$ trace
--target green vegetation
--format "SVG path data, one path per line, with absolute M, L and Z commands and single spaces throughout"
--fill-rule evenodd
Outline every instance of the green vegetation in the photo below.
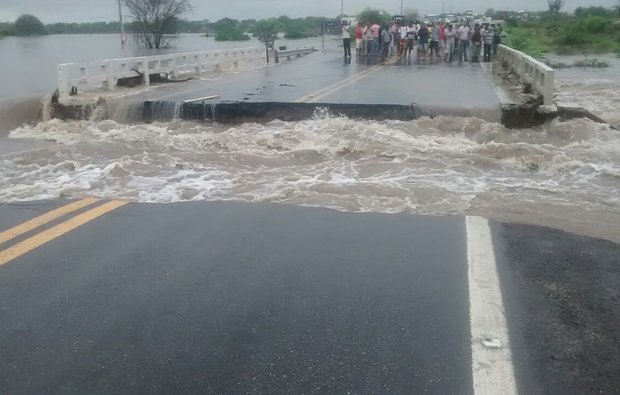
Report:
M 390 14 L 385 11 L 371 8 L 365 8 L 358 16 L 358 20 L 368 23 L 374 23 L 376 22 L 381 23 L 385 23 L 389 22 L 392 18 Z
M 597 53 L 620 52 L 620 20 L 614 10 L 608 10 L 602 7 L 591 7 L 587 8 L 576 8 L 574 16 L 543 14 L 537 19 L 528 21 L 506 20 L 507 45 L 538 58 L 543 57 L 545 53 L 555 52 L 561 54 L 584 54 Z
M 213 27 L 215 31 L 215 40 L 220 41 L 246 41 L 251 39 L 249 35 L 246 34 L 238 28 L 239 22 L 235 20 L 229 18 L 225 18 L 215 23 Z
M 252 36 L 257 38 L 261 41 L 272 47 L 274 42 L 277 37 L 278 32 L 282 31 L 283 28 L 277 18 L 269 18 L 257 22 L 252 28 Z
M 247 34 L 235 29 L 223 29 L 225 30 L 220 30 L 216 32 L 215 39 L 217 41 L 247 41 L 252 38 Z
M 10 23 L 0 23 L 0 38 L 4 36 L 14 35 L 13 34 L 13 25 Z
M 38 18 L 33 15 L 28 14 L 24 14 L 17 18 L 17 19 L 13 25 L 13 31 L 15 35 L 23 36 L 40 35 L 44 35 L 48 34 L 46 29 L 42 22 Z
M 108 33 L 118 33 L 120 30 L 120 26 L 119 22 L 96 22 L 94 23 L 59 23 L 47 24 L 46 27 L 49 34 L 85 34 Z M 132 24 L 126 24 L 126 28 L 132 27 Z

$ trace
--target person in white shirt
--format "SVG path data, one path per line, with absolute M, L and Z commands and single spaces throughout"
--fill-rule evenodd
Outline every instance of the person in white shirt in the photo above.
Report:
M 347 21 L 343 21 L 342 34 L 342 38 L 343 42 L 344 52 L 345 62 L 346 60 L 351 58 L 351 36 L 349 28 L 349 25 Z
M 467 53 L 467 49 L 469 45 L 469 42 L 471 31 L 467 24 L 463 23 L 463 25 L 457 30 L 458 46 L 459 60 L 459 64 L 461 64 L 464 57 L 465 61 L 469 61 Z
M 455 40 L 456 32 L 454 29 L 452 24 L 448 24 L 445 32 L 446 42 L 446 51 L 444 55 L 444 62 L 448 62 L 451 63 L 453 59 L 454 50 L 455 46 Z
M 406 53 L 407 49 L 407 34 L 409 30 L 409 28 L 406 24 L 402 24 L 404 25 L 400 27 L 399 32 L 398 48 L 398 52 L 401 57 Z
M 367 55 L 371 55 L 371 54 L 374 50 L 374 43 L 373 32 L 370 24 L 367 24 L 364 31 L 364 38 L 366 51 L 365 54 Z
M 416 31 L 413 24 L 412 24 L 408 27 L 406 35 L 407 43 L 406 53 L 407 57 L 410 57 L 415 45 Z

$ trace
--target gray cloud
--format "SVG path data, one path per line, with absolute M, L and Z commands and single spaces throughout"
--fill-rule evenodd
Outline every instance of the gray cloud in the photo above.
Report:
M 217 20 L 227 16 L 237 19 L 260 18 L 285 15 L 292 17 L 315 16 L 323 16 L 334 17 L 340 13 L 341 0 L 191 0 L 195 8 L 184 17 L 191 20 L 207 19 Z M 116 0 L 0 0 L 0 21 L 12 21 L 22 13 L 33 13 L 45 23 L 58 22 L 87 22 L 116 20 L 118 14 Z M 447 13 L 451 9 L 455 12 L 471 9 L 482 13 L 487 8 L 509 10 L 527 10 L 534 11 L 547 9 L 547 0 L 514 0 L 501 2 L 490 0 L 454 0 L 421 2 L 417 0 L 403 0 L 404 8 L 416 8 L 422 13 L 440 13 L 444 6 Z M 344 0 L 346 14 L 355 14 L 366 7 L 380 8 L 392 13 L 399 13 L 401 0 Z M 611 7 L 617 4 L 617 0 L 566 0 L 565 10 L 571 10 L 580 6 L 600 5 L 606 7 Z

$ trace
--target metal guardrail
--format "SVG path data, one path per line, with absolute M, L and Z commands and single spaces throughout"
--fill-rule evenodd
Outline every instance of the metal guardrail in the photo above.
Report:
M 295 49 L 287 50 L 278 50 L 276 53 L 276 60 L 280 59 L 285 57 L 290 59 L 291 57 L 296 56 L 298 57 L 304 55 L 318 51 L 313 47 L 308 48 Z
M 506 62 L 512 71 L 519 75 L 521 82 L 529 83 L 534 91 L 538 94 L 542 95 L 544 105 L 552 105 L 554 92 L 554 70 L 545 64 L 522 52 L 503 45 L 498 45 L 498 57 L 501 63 Z
M 264 65 L 266 60 L 265 47 L 250 47 L 237 49 L 184 53 L 104 60 L 97 64 L 79 64 L 75 63 L 61 64 L 57 66 L 59 97 L 65 97 L 70 95 L 73 89 L 77 88 L 81 91 L 85 90 L 102 89 L 114 90 L 119 79 L 130 77 L 139 77 L 135 70 L 139 71 L 143 75 L 144 83 L 150 85 L 149 74 L 168 73 L 174 77 L 191 75 L 196 76 L 202 73 L 211 71 L 230 70 L 236 71 L 241 68 L 255 67 Z

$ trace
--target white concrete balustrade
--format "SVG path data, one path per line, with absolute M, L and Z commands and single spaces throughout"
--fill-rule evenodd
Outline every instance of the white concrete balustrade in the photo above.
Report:
M 506 62 L 510 69 L 520 77 L 521 83 L 530 83 L 534 92 L 542 96 L 544 105 L 552 105 L 554 92 L 554 70 L 545 64 L 522 52 L 503 45 L 499 45 L 497 54 L 500 62 Z
M 120 78 L 137 77 L 136 70 L 144 75 L 144 84 L 150 85 L 150 74 L 168 73 L 173 78 L 188 76 L 197 76 L 204 72 L 225 71 L 231 71 L 262 66 L 266 64 L 266 51 L 264 47 L 251 47 L 235 49 L 184 53 L 105 60 L 98 64 L 83 64 L 71 63 L 57 65 L 59 97 L 65 97 L 71 94 L 72 87 L 76 87 L 80 91 L 101 89 L 114 90 Z

